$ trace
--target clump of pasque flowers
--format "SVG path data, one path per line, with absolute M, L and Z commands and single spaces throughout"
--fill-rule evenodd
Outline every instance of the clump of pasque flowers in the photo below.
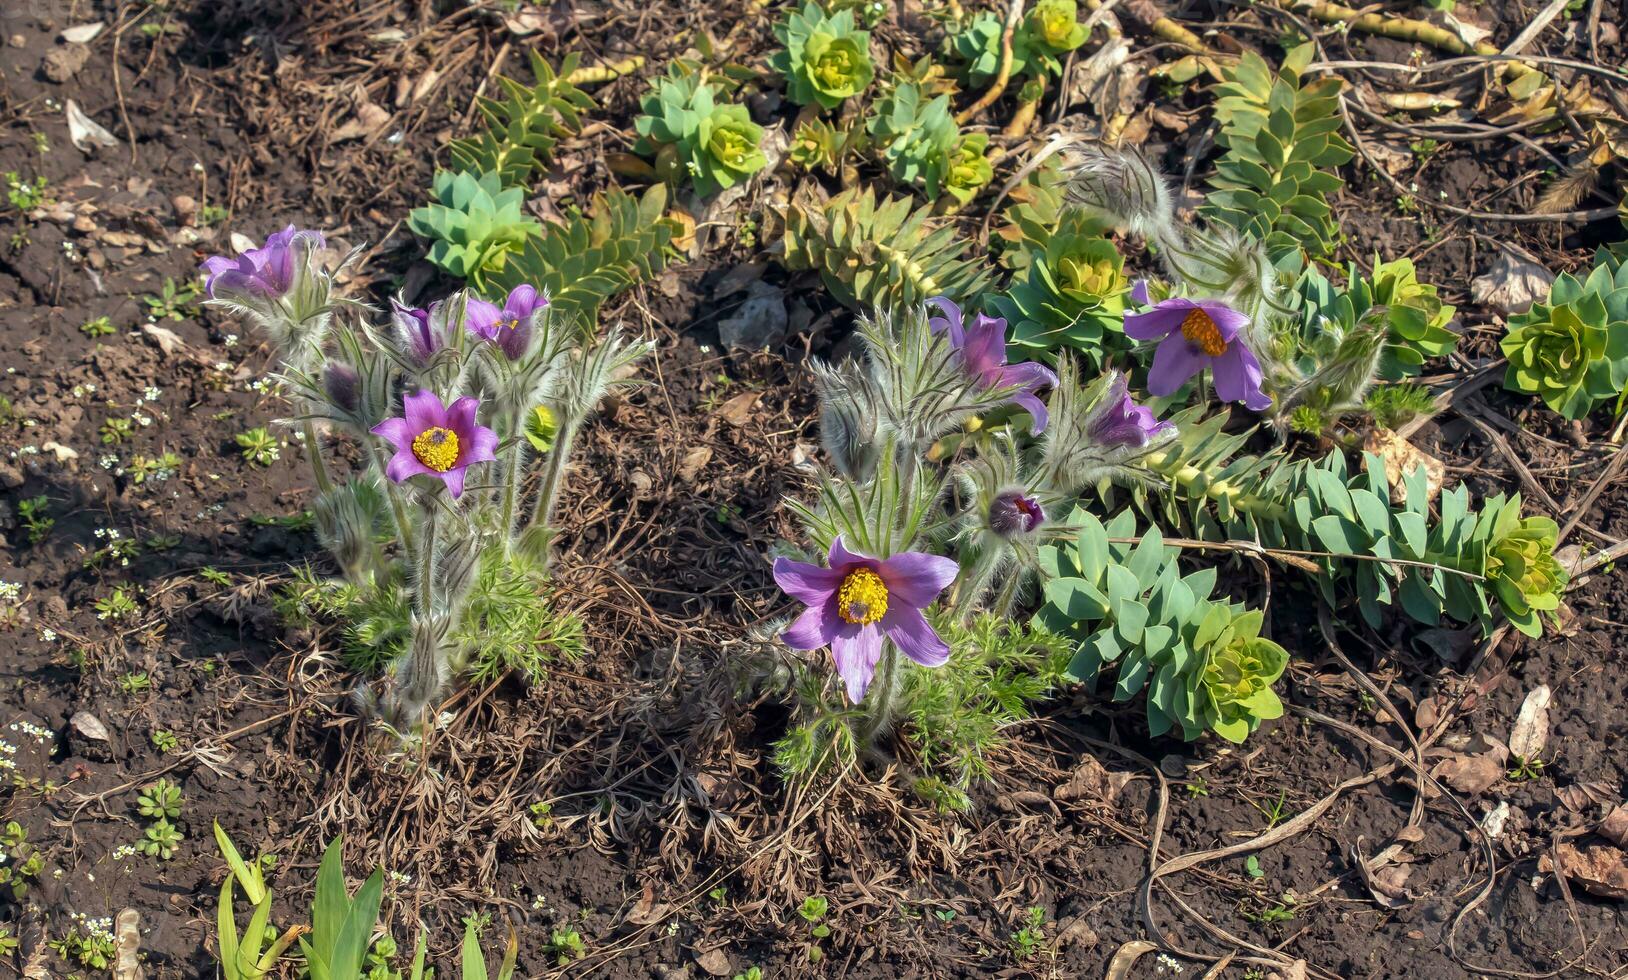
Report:
M 687 179 L 703 199 L 745 180 L 768 163 L 762 151 L 763 129 L 752 121 L 746 106 L 724 102 L 722 90 L 697 75 L 674 67 L 666 78 L 659 79 L 641 104 L 643 114 L 634 121 L 639 138 L 635 151 L 654 157 L 656 174 L 675 185 Z
M 347 586 L 400 610 L 401 655 L 382 685 L 365 685 L 358 699 L 398 731 L 410 731 L 469 663 L 470 635 L 484 625 L 468 621 L 482 583 L 526 586 L 537 578 L 522 570 L 546 570 L 554 537 L 553 514 L 575 434 L 601 399 L 652 346 L 552 316 L 547 298 L 527 284 L 495 301 L 461 291 L 420 309 L 396 298 L 382 324 L 360 303 L 343 307 L 334 294 L 334 273 L 321 261 L 325 243 L 318 233 L 289 228 L 236 257 L 215 257 L 204 263 L 210 302 L 254 317 L 274 343 L 287 390 L 291 391 L 319 487 L 313 507 L 320 538 L 335 558 Z M 361 447 L 364 466 L 345 481 L 333 479 L 324 433 L 347 437 Z M 554 420 L 553 443 L 538 467 L 528 432 L 540 410 Z M 519 649 L 537 643 L 537 636 L 502 636 L 502 644 Z M 535 590 L 509 589 L 528 606 L 541 603 Z M 527 478 L 540 470 L 534 491 Z
M 778 638 L 797 652 L 828 651 L 846 703 L 833 709 L 806 697 L 802 732 L 823 731 L 838 749 L 885 752 L 882 738 L 918 707 L 905 702 L 909 671 L 942 669 L 955 655 L 942 627 L 988 613 L 1011 618 L 1021 582 L 1033 577 L 1037 544 L 1066 529 L 1053 516 L 1068 513 L 1079 490 L 1133 470 L 1135 461 L 1172 433 L 1131 397 L 1122 377 L 1113 374 L 1082 386 L 1074 362 L 1064 359 L 1058 371 L 1033 362 L 1008 363 L 1006 321 L 965 311 L 942 297 L 893 317 L 882 313 L 860 323 L 863 359 L 815 365 L 822 443 L 832 469 L 821 472 L 812 502 L 792 501 L 809 537 L 810 548 L 774 561 L 774 580 L 799 609 Z M 782 762 L 794 755 L 782 744 Z
M 809 2 L 775 27 L 775 36 L 784 47 L 771 57 L 770 64 L 786 78 L 788 100 L 799 105 L 816 104 L 825 109 L 834 109 L 844 101 L 865 91 L 874 79 L 874 69 L 869 52 L 869 32 L 855 28 L 854 11 L 846 8 L 831 16 L 817 3 Z

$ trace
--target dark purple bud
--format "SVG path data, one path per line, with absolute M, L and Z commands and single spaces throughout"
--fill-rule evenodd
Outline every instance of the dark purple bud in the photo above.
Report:
M 355 412 L 359 405 L 359 392 L 360 378 L 358 372 L 351 366 L 340 362 L 330 361 L 324 366 L 323 377 L 323 386 L 328 397 L 339 408 L 347 412 Z
M 1009 538 L 1031 533 L 1045 522 L 1045 512 L 1037 499 L 1018 490 L 1007 490 L 997 495 L 990 505 L 988 523 L 991 530 L 1002 537 Z

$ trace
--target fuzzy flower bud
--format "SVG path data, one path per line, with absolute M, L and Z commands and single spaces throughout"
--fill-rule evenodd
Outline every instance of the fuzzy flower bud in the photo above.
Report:
M 329 361 L 324 366 L 322 379 L 324 391 L 335 406 L 346 413 L 353 413 L 357 411 L 360 401 L 360 376 L 354 367 L 337 361 Z
M 988 523 L 991 530 L 1000 537 L 1009 539 L 1034 532 L 1045 522 L 1046 517 L 1043 507 L 1037 498 L 1028 495 L 1019 489 L 1009 489 L 998 494 L 990 504 L 988 516 Z
M 1173 204 L 1165 178 L 1139 153 L 1133 150 L 1113 148 L 1101 143 L 1077 143 L 1064 151 L 1065 193 L 1069 202 L 1101 215 L 1131 234 L 1163 244 L 1176 236 Z

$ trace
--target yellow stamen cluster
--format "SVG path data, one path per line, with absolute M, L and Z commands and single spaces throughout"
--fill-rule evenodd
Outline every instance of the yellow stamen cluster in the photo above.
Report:
M 847 574 L 839 589 L 837 599 L 838 614 L 845 621 L 852 624 L 863 625 L 876 622 L 883 618 L 888 609 L 888 590 L 880 575 L 868 568 L 859 568 Z
M 441 427 L 433 427 L 424 431 L 413 440 L 411 447 L 413 455 L 424 465 L 434 471 L 444 473 L 451 469 L 457 462 L 460 450 L 459 439 L 454 431 Z
M 517 329 L 519 322 L 519 318 L 511 318 L 506 320 L 500 321 L 499 326 L 506 329 L 512 330 Z
M 1198 307 L 1186 315 L 1179 327 L 1183 336 L 1207 356 L 1212 358 L 1222 355 L 1227 349 L 1227 343 L 1222 335 L 1218 326 L 1208 313 Z

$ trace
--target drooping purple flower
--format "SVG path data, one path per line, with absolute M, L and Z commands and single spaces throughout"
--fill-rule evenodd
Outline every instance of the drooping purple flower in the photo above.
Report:
M 1046 514 L 1038 499 L 1019 490 L 1005 490 L 996 495 L 989 506 L 988 521 L 990 529 L 1003 538 L 1012 538 L 1033 532 L 1045 522 Z
M 442 479 L 454 499 L 462 495 L 467 467 L 475 463 L 494 461 L 498 440 L 494 431 L 476 423 L 477 399 L 466 395 L 445 406 L 432 391 L 422 389 L 404 397 L 404 416 L 385 420 L 370 430 L 391 443 L 396 451 L 386 466 L 386 476 L 398 483 L 420 474 Z
M 234 258 L 215 256 L 206 259 L 200 267 L 206 278 L 205 289 L 210 298 L 215 298 L 217 289 L 259 299 L 279 299 L 291 289 L 300 265 L 311 251 L 325 247 L 325 239 L 320 232 L 298 229 L 292 223 L 283 230 L 269 235 L 263 246 L 246 250 Z
M 928 301 L 930 307 L 936 305 L 942 315 L 928 319 L 933 333 L 947 332 L 954 348 L 959 351 L 968 374 L 984 389 L 1018 387 L 1009 400 L 1033 416 L 1032 434 L 1038 434 L 1045 429 L 1049 418 L 1046 405 L 1037 394 L 1040 389 L 1057 384 L 1057 374 L 1040 364 L 1031 362 L 1008 365 L 1006 361 L 1006 321 L 1002 318 L 992 318 L 979 313 L 970 327 L 964 327 L 962 310 L 946 297 L 937 297 Z
M 434 303 L 429 310 L 407 306 L 395 297 L 390 300 L 392 322 L 408 353 L 421 364 L 427 361 L 447 344 L 442 330 L 437 330 L 432 314 L 442 303 Z
M 1159 434 L 1176 428 L 1170 423 L 1158 420 L 1151 410 L 1136 403 L 1129 393 L 1127 383 L 1123 375 L 1116 374 L 1106 394 L 1087 425 L 1087 435 L 1097 444 L 1107 448 L 1125 447 L 1144 448 Z
M 549 306 L 549 299 L 529 284 L 521 284 L 510 291 L 501 310 L 493 303 L 472 297 L 466 302 L 466 327 L 471 333 L 497 345 L 510 360 L 517 360 L 524 356 L 529 348 L 537 317 Z
M 960 569 L 954 559 L 909 551 L 881 560 L 848 551 L 839 536 L 830 546 L 826 567 L 782 558 L 775 561 L 774 580 L 788 594 L 808 607 L 780 638 L 795 650 L 814 650 L 830 645 L 838 674 L 843 678 L 850 701 L 861 702 L 872 679 L 886 636 L 910 659 L 926 668 L 943 665 L 949 657 L 949 647 L 934 631 L 922 612 L 955 578 Z
M 1247 317 L 1218 301 L 1173 297 L 1161 301 L 1150 310 L 1124 317 L 1124 333 L 1132 339 L 1145 341 L 1160 340 L 1148 377 L 1148 390 L 1157 397 L 1171 394 L 1207 367 L 1211 370 L 1217 396 L 1224 401 L 1238 401 L 1254 411 L 1262 411 L 1271 406 L 1271 398 L 1262 391 L 1263 372 L 1258 361 L 1239 336 L 1249 322 Z M 1145 283 L 1134 294 L 1146 299 Z

